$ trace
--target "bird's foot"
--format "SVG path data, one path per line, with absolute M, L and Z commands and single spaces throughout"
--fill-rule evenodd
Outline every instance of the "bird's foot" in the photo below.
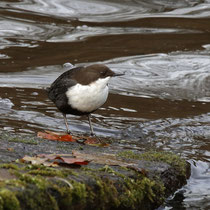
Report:
M 98 136 L 97 137 L 95 133 L 91 133 L 90 135 L 91 137 L 96 139 L 96 141 L 97 139 L 99 143 L 102 143 L 102 141 Z
M 66 133 L 70 135 L 72 135 L 72 132 L 69 130 L 67 130 Z

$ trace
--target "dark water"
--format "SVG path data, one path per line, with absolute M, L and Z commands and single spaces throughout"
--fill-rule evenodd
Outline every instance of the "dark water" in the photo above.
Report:
M 188 160 L 192 166 L 192 175 L 187 185 L 170 198 L 163 209 L 210 209 L 210 0 L 170 0 L 135 0 L 131 1 L 121 0 L 94 1 L 88 0 L 6 0 L 0 2 L 0 130 L 23 133 L 35 133 L 43 129 L 61 131 L 65 129 L 62 116 L 48 99 L 44 90 L 53 80 L 65 70 L 62 66 L 65 62 L 70 62 L 76 66 L 98 63 L 104 63 L 116 72 L 125 72 L 125 77 L 111 79 L 110 88 L 111 93 L 107 102 L 101 109 L 94 114 L 94 124 L 97 134 L 103 136 L 110 136 L 125 140 L 118 146 L 140 150 L 145 150 L 152 147 L 157 149 L 175 152 Z M 85 117 L 69 116 L 70 129 L 75 132 L 89 132 L 89 128 Z

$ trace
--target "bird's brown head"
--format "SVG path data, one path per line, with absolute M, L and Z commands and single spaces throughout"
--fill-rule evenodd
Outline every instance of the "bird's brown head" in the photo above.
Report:
M 95 81 L 100 78 L 104 78 L 109 77 L 120 76 L 124 74 L 117 74 L 110 69 L 106 66 L 101 64 L 95 64 L 85 67 L 83 67 L 78 74 L 75 74 L 75 78 L 80 84 L 87 85 Z

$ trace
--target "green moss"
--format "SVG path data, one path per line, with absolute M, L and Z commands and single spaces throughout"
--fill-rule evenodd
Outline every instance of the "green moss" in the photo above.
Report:
M 4 210 L 4 205 L 3 207 L 4 203 L 3 199 L 0 195 L 0 210 Z
M 34 169 L 36 170 L 32 170 L 28 172 L 28 174 L 37 175 L 45 176 L 49 176 L 53 177 L 55 176 L 62 177 L 66 177 L 65 173 L 60 171 L 61 170 L 49 169 L 44 169 L 46 170 L 40 169 L 42 170 L 38 169 Z
M 14 137 L 7 140 L 10 142 L 22 143 L 27 144 L 37 145 L 39 143 L 37 141 L 30 139 L 24 139 L 16 137 Z
M 0 164 L 0 168 L 11 169 L 17 170 L 20 168 L 16 165 L 11 163 L 3 163 L 5 164 Z
M 19 202 L 15 194 L 11 191 L 7 189 L 4 189 L 4 188 L 0 190 L 0 209 L 7 210 L 19 210 L 21 209 L 20 206 Z
M 85 172 L 88 172 L 88 175 L 93 177 L 96 182 L 98 190 L 89 190 L 88 194 L 89 196 L 91 191 L 97 194 L 91 196 L 91 199 L 96 202 L 97 200 L 100 204 L 101 209 L 112 208 L 114 209 L 119 208 L 136 209 L 143 204 L 144 201 L 149 200 L 149 203 L 155 203 L 154 205 L 160 204 L 164 201 L 165 189 L 164 185 L 160 182 L 156 180 L 152 180 L 146 177 L 142 174 L 138 174 L 134 175 L 135 179 L 129 177 L 118 171 L 115 171 L 112 167 L 108 166 L 103 167 L 98 169 L 85 170 Z M 112 179 L 118 182 L 113 181 L 108 178 L 103 179 L 98 177 L 100 171 L 108 173 L 117 177 Z M 130 170 L 134 173 L 137 173 L 132 170 L 125 167 L 126 171 Z M 120 170 L 124 170 L 123 166 Z M 111 208 L 110 206 L 111 203 Z
M 27 164 L 24 168 L 24 170 L 29 170 L 42 169 L 46 169 L 47 167 L 43 165 L 39 164 Z
M 117 156 L 129 159 L 139 159 L 139 154 L 137 154 L 130 150 L 126 150 L 128 151 L 119 152 L 117 155 Z
M 28 185 L 24 190 L 19 192 L 17 195 L 17 196 L 20 201 L 22 210 L 23 209 L 30 209 L 43 210 L 48 209 L 57 210 L 59 209 L 56 201 L 54 197 L 48 192 L 47 188 L 41 189 L 33 185 Z
M 140 154 L 135 153 L 132 151 L 124 151 L 117 154 L 119 155 L 117 156 L 125 158 L 142 160 L 151 161 L 163 162 L 168 164 L 170 165 L 180 172 L 181 175 L 186 176 L 186 161 L 180 158 L 179 156 L 169 152 L 161 152 L 151 151 Z
M 74 204 L 78 204 L 79 203 L 83 205 L 87 202 L 85 201 L 87 197 L 86 186 L 85 184 L 79 182 L 73 181 L 72 183 L 73 187 L 72 191 L 71 195 L 72 193 L 72 201 Z
M 15 183 L 20 186 L 20 185 L 24 186 L 28 185 L 26 184 L 34 185 L 40 189 L 45 189 L 47 184 L 46 180 L 45 178 L 40 176 L 40 175 L 35 176 L 28 174 L 15 171 L 17 172 L 13 173 L 17 176 L 17 179 L 9 180 L 6 181 L 8 185 L 9 184 L 14 184 L 15 186 Z
M 71 188 L 66 187 L 62 187 L 58 185 L 52 185 L 53 192 L 54 190 L 57 198 L 56 201 L 57 199 L 57 204 L 59 207 L 59 209 L 71 209 L 72 205 Z
M 32 176 L 28 174 L 23 174 L 20 178 L 20 180 L 26 182 L 27 184 L 31 184 L 34 185 L 40 189 L 45 189 L 48 185 L 48 183 L 45 178 L 40 176 L 41 175 L 33 176 Z
M 41 165 L 29 165 L 25 166 L 25 164 L 17 166 L 13 164 L 1 164 L 0 167 L 12 170 L 17 179 L 7 180 L 0 182 L 0 187 L 8 192 L 12 193 L 12 205 L 20 205 L 15 209 L 51 209 L 55 210 L 62 209 L 84 209 L 88 208 L 97 209 L 137 209 L 142 206 L 146 209 L 150 209 L 156 207 L 162 203 L 164 199 L 166 190 L 159 177 L 152 176 L 148 177 L 143 173 L 139 173 L 134 170 L 123 167 L 114 167 L 106 165 L 100 168 L 88 167 L 82 167 L 79 169 L 70 169 L 52 168 Z M 137 154 L 131 151 L 118 153 L 118 156 L 125 158 L 153 161 L 161 161 L 173 166 L 179 171 L 185 167 L 185 162 L 175 155 L 170 153 L 160 152 L 149 152 L 141 154 Z M 9 201 L 7 200 L 6 205 L 4 197 L 1 195 L 2 189 L 0 192 L 0 210 L 3 210 Z M 9 190 L 12 190 L 17 193 L 13 193 Z M 80 181 L 84 179 L 84 183 Z M 4 190 L 2 194 L 5 196 Z M 74 171 L 79 171 L 79 174 Z
M 17 187 L 22 190 L 17 193 L 17 197 L 21 204 L 21 209 L 34 209 L 38 210 L 47 209 L 57 210 L 59 209 L 57 205 L 57 203 L 55 199 L 48 191 L 48 190 L 51 185 L 51 183 L 43 177 L 39 176 L 40 175 L 35 176 L 28 174 L 16 173 L 16 174 L 19 179 L 17 179 L 9 180 L 6 184 L 7 187 L 11 186 L 12 187 Z
M 146 200 L 156 203 L 160 203 L 163 201 L 164 193 L 164 188 L 158 183 L 148 178 L 141 174 L 137 174 L 137 178 L 130 178 L 116 171 L 112 167 L 106 166 L 99 169 L 85 171 L 87 170 L 82 171 L 84 176 L 88 172 L 87 178 L 92 180 L 90 185 L 66 178 L 63 182 L 62 179 L 47 179 L 34 173 L 35 169 L 30 173 L 23 174 L 21 173 L 17 174 L 19 179 L 15 180 L 10 180 L 6 184 L 7 187 L 17 187 L 21 189 L 17 194 L 17 197 L 21 204 L 21 208 L 26 209 L 52 209 L 56 210 L 61 209 L 70 209 L 74 208 L 83 209 L 89 207 L 97 209 L 100 205 L 100 209 L 105 209 L 109 208 L 116 209 L 135 209 Z M 113 180 L 108 176 L 104 175 L 108 173 L 113 175 Z M 0 205 L 3 206 L 2 202 L 0 198 Z M 45 169 L 47 172 L 47 177 L 49 170 Z
M 164 201 L 165 189 L 164 185 L 160 182 L 156 180 L 149 179 L 149 178 L 142 174 L 138 174 L 135 178 L 124 176 L 124 178 L 121 182 L 122 188 L 122 192 L 124 192 L 120 195 L 121 207 L 123 208 L 136 209 L 140 206 L 144 206 L 144 209 L 151 209 L 151 206 L 146 207 L 145 205 L 150 203 L 150 205 L 154 205 L 152 204 L 153 202 L 155 207 L 159 205 Z
M 99 204 L 99 205 L 103 207 L 102 209 L 106 209 L 106 206 L 110 208 L 118 208 L 120 204 L 120 201 L 118 196 L 118 192 L 112 181 L 107 178 L 103 179 L 99 178 L 96 181 L 97 187 L 98 185 L 98 190 L 96 196 L 98 200 Z
M 26 170 L 28 174 L 34 175 L 49 176 L 54 177 L 52 176 L 64 177 L 68 177 L 66 176 L 71 175 L 78 176 L 78 172 L 77 174 L 73 169 L 69 169 L 53 168 L 42 165 L 34 165 L 30 164 L 28 165 L 23 169 Z
M 4 187 L 7 186 L 8 186 L 11 187 L 9 186 L 14 187 L 22 187 L 20 188 L 25 187 L 26 184 L 20 180 L 18 179 L 11 179 L 9 180 L 5 180 L 4 183 Z
M 115 172 L 110 166 L 106 165 L 105 166 L 99 169 L 98 171 L 102 171 L 112 174 L 116 174 L 116 170 Z
M 63 183 L 61 184 L 55 184 L 52 186 L 55 192 L 56 190 L 57 192 L 57 199 L 58 205 L 60 209 L 71 209 L 75 206 L 77 206 L 79 210 L 80 209 L 84 209 L 86 205 L 86 201 L 89 196 L 87 193 L 86 186 L 85 184 L 71 180 L 69 181 L 69 185 L 63 186 L 62 187 Z
M 150 161 L 161 161 L 166 163 L 170 165 L 176 169 L 176 170 L 180 172 L 180 175 L 185 176 L 186 176 L 186 161 L 178 156 L 172 153 L 168 152 L 151 152 L 153 153 L 148 152 L 146 153 L 144 153 L 141 155 L 142 159 Z
M 122 205 L 127 208 L 134 209 L 135 209 L 136 202 L 137 203 L 141 203 L 145 196 L 149 197 L 150 200 L 153 201 L 154 194 L 152 190 L 152 186 L 154 186 L 154 182 L 151 182 L 149 179 L 145 178 L 143 180 L 139 181 L 140 180 L 136 181 L 131 179 L 127 179 L 126 182 L 126 187 L 124 187 L 124 193 L 121 195 Z
M 106 209 L 106 204 L 109 203 L 108 207 L 112 202 L 112 208 L 122 208 L 135 209 L 139 207 L 137 206 L 143 205 L 144 200 L 149 200 L 149 203 L 155 203 L 155 205 L 160 204 L 164 201 L 165 192 L 165 188 L 162 182 L 158 178 L 154 180 L 147 177 L 143 174 L 139 174 L 132 170 L 124 167 L 120 167 L 122 174 L 119 170 L 115 171 L 112 167 L 105 165 L 104 167 L 97 169 L 84 168 L 85 173 L 94 178 L 98 187 L 98 191 L 96 192 L 97 198 L 93 194 L 92 199 L 95 200 L 99 200 L 100 205 L 102 209 Z M 115 176 L 117 177 L 112 179 L 118 180 L 116 183 L 107 178 L 103 179 L 98 177 L 101 171 Z M 131 176 L 137 178 L 131 178 L 124 174 L 123 175 L 123 171 L 131 171 Z M 103 177 L 104 174 L 100 175 Z
M 59 209 L 58 203 L 65 208 L 69 209 L 74 205 L 85 206 L 87 194 L 85 184 L 78 182 L 74 181 L 70 181 L 71 185 L 59 186 L 58 184 L 54 184 L 42 176 L 54 176 L 65 177 L 69 171 L 64 170 L 64 172 L 59 170 L 46 167 L 45 169 L 40 170 L 38 169 L 32 170 L 26 173 L 20 173 L 16 172 L 16 176 L 20 179 L 14 180 L 10 180 L 6 183 L 8 187 L 9 186 L 15 186 L 20 187 L 25 190 L 18 193 L 18 198 L 23 206 L 24 209 L 52 209 L 56 210 Z M 54 192 L 55 190 L 59 193 L 60 197 L 59 202 L 50 192 Z M 68 182 L 66 179 L 66 182 L 59 182 L 63 184 L 62 185 Z
M 50 189 L 59 191 L 59 193 L 61 196 L 62 205 L 66 206 L 71 207 L 72 203 L 75 204 L 84 205 L 85 199 L 83 199 L 87 196 L 85 186 L 86 185 L 81 183 L 72 181 L 72 189 L 69 185 L 64 187 L 60 187 L 59 185 L 54 185 L 47 179 L 42 176 L 51 176 L 55 177 L 56 176 L 63 177 L 67 176 L 68 172 L 72 172 L 69 170 L 59 171 L 61 170 L 45 167 L 40 170 L 36 169 L 30 170 L 24 173 L 21 173 L 17 171 L 15 173 L 18 179 L 8 180 L 4 182 L 7 186 L 15 187 L 15 186 L 25 190 L 18 192 L 18 198 L 23 206 L 24 209 L 59 209 L 57 202 L 54 196 L 49 193 Z M 66 182 L 62 182 L 62 184 L 64 183 Z

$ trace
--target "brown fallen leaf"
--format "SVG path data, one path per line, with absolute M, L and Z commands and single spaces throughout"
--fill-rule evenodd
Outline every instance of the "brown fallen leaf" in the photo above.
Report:
M 13 152 L 14 150 L 14 148 L 7 148 L 8 151 Z
M 34 165 L 39 165 L 45 163 L 47 160 L 47 158 L 43 158 L 37 157 L 38 156 L 32 157 L 27 155 L 20 159 L 20 162 L 25 163 L 30 163 Z
M 105 147 L 110 146 L 110 144 L 103 142 L 97 137 L 87 136 L 81 135 L 83 136 L 73 136 L 73 140 L 74 139 L 79 143 L 80 143 L 92 146 Z
M 101 141 L 96 137 L 87 137 L 87 138 L 84 142 L 84 144 L 93 145 L 91 146 L 95 146 L 106 147 L 111 145 L 103 142 L 99 142 Z
M 37 135 L 38 138 L 46 139 L 51 140 L 57 140 L 57 136 L 52 135 L 42 132 L 38 132 Z
M 30 163 L 34 165 L 38 165 L 41 164 L 47 166 L 52 166 L 54 167 L 62 164 L 73 165 L 87 165 L 90 161 L 87 160 L 83 158 L 76 158 L 71 156 L 73 155 L 69 154 L 40 154 L 33 157 L 27 156 L 27 155 L 20 159 L 21 162 Z
M 113 166 L 120 166 L 125 167 L 129 169 L 131 169 L 146 176 L 147 175 L 147 171 L 146 171 L 142 168 L 138 166 L 138 161 L 136 160 L 130 160 L 128 161 L 122 160 L 114 154 L 102 153 L 94 154 L 82 153 L 76 150 L 72 150 L 72 154 L 40 154 L 33 157 L 27 156 L 27 155 L 20 159 L 21 162 L 29 163 L 34 164 L 42 164 L 46 166 L 56 167 L 56 166 L 65 164 L 68 165 L 87 165 L 89 162 L 96 163 L 104 165 Z
M 62 161 L 63 163 L 68 164 L 82 165 L 86 165 L 91 161 L 85 161 L 84 159 L 78 158 L 68 158 L 60 156 L 57 156 L 55 159 L 57 160 L 58 159 Z
M 84 136 L 85 135 L 79 136 L 71 135 L 64 133 L 54 132 L 45 130 L 45 132 L 39 132 L 37 133 L 37 137 L 44 139 L 60 141 L 71 142 L 76 142 L 86 144 L 93 146 L 96 146 L 105 147 L 109 146 L 109 144 L 102 142 L 96 137 Z
M 94 137 L 87 137 L 85 141 L 83 142 L 86 144 L 91 144 L 89 145 L 93 144 L 97 144 L 96 145 L 100 143 L 98 139 Z
M 50 140 L 64 141 L 67 142 L 76 142 L 76 140 L 72 138 L 72 136 L 68 134 L 64 134 L 48 131 L 44 131 L 46 132 L 39 132 L 37 133 L 37 137 Z

